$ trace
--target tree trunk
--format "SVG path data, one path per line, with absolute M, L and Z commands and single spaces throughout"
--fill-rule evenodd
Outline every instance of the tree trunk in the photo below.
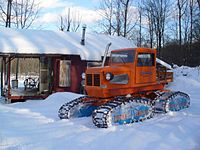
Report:
M 129 0 L 127 0 L 124 7 L 125 7 L 124 10 L 124 35 L 122 36 L 126 37 L 127 35 L 127 22 L 128 10 L 129 4 Z
M 200 11 L 200 0 L 197 0 L 199 8 Z
M 120 1 L 118 0 L 117 3 L 117 11 L 116 16 L 117 14 L 116 18 L 117 24 L 116 28 L 117 36 L 120 36 L 120 29 L 121 31 L 120 26 L 121 26 L 120 23 L 121 25 L 120 18 L 120 10 L 121 12 L 120 7 Z
M 142 43 L 141 45 L 142 41 L 142 11 L 140 8 L 139 13 L 139 39 L 138 46 L 141 47 Z
M 7 7 L 6 21 L 6 27 L 10 28 L 11 26 L 11 12 L 12 0 L 8 0 Z
M 181 29 L 182 25 L 182 19 L 181 21 L 182 17 L 182 11 L 181 13 L 182 8 L 181 7 L 180 0 L 178 0 L 178 4 L 177 2 L 178 7 L 178 11 L 179 17 L 178 15 L 179 27 L 179 42 L 180 50 L 182 46 L 181 47 L 182 43 L 182 33 Z

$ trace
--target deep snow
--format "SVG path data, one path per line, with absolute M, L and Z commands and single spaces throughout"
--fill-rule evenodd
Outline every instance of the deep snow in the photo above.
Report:
M 179 67 L 179 68 L 174 69 L 174 82 L 169 84 L 167 88 L 175 90 L 179 90 L 188 93 L 191 99 L 191 104 L 190 108 L 182 110 L 178 112 L 172 112 L 165 114 L 158 114 L 153 118 L 143 122 L 120 126 L 116 126 L 106 129 L 101 129 L 94 127 L 90 117 L 67 120 L 60 120 L 57 116 L 57 111 L 62 104 L 72 99 L 79 97 L 80 95 L 72 93 L 54 93 L 45 100 L 28 101 L 23 103 L 5 104 L 1 100 L 0 107 L 0 150 L 8 149 L 11 150 L 35 150 L 52 150 L 56 149 L 83 150 L 131 150 L 135 149 L 168 150 L 174 149 L 179 150 L 200 150 L 200 68 Z

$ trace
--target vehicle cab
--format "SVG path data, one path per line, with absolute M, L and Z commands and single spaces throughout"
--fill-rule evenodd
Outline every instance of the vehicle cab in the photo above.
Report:
M 85 89 L 88 95 L 90 96 L 102 98 L 107 98 L 119 95 L 123 95 L 140 91 L 142 87 L 145 90 L 147 90 L 146 86 L 150 84 L 156 84 L 156 50 L 147 48 L 125 48 L 127 49 L 112 50 L 111 53 L 108 66 L 100 67 L 94 67 L 86 69 L 85 85 Z

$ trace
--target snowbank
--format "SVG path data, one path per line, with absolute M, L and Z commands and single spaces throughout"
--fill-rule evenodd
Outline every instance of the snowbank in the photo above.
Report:
M 175 74 L 173 83 L 169 84 L 167 88 L 178 90 L 188 93 L 191 98 L 191 107 L 187 109 L 177 112 L 172 112 L 165 114 L 157 114 L 154 118 L 138 123 L 121 126 L 117 126 L 106 129 L 99 129 L 93 126 L 92 122 L 90 117 L 67 120 L 60 120 L 57 116 L 57 111 L 62 104 L 81 95 L 72 93 L 56 93 L 49 96 L 46 100 L 28 101 L 24 103 L 6 104 L 0 104 L 0 149 L 12 149 L 27 150 L 31 149 L 42 150 L 66 149 L 73 150 L 108 150 L 112 149 L 117 150 L 127 150 L 140 149 L 144 150 L 148 149 L 161 150 L 170 150 L 174 149 L 187 150 L 196 150 L 200 149 L 200 73 L 198 72 L 198 68 L 181 67 L 173 70 Z

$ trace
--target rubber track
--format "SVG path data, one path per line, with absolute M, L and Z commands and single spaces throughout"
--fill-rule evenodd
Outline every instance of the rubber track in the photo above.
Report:
M 165 109 L 163 111 L 159 111 L 155 109 L 154 111 L 157 113 L 160 112 L 164 112 L 166 113 L 170 111 L 169 108 L 169 106 L 170 100 L 179 95 L 184 97 L 190 100 L 190 99 L 189 95 L 188 95 L 185 93 L 178 91 L 174 91 L 176 92 L 172 92 L 162 93 L 155 99 L 153 103 L 155 104 L 155 101 L 158 100 L 162 100 L 166 101 L 164 102 L 162 107 Z M 178 110 L 174 110 L 174 111 L 178 111 L 181 109 L 176 109 Z M 187 107 L 189 107 L 190 103 L 189 103 Z
M 185 93 L 178 91 L 177 92 L 173 92 L 172 95 L 169 96 L 166 102 L 165 107 L 165 112 L 169 112 L 170 110 L 169 111 L 169 106 L 170 100 L 179 95 L 188 99 L 189 99 L 190 102 L 190 98 L 189 95 L 188 95 Z M 175 111 L 179 111 L 181 109 L 175 109 L 177 110 L 173 110 Z M 189 107 L 190 103 L 189 101 L 189 104 L 185 107 Z
M 70 117 L 70 109 L 71 111 L 74 107 L 83 102 L 82 100 L 87 97 L 85 96 L 81 96 L 83 97 L 80 97 L 64 104 L 61 106 L 58 112 L 58 115 L 60 119 L 69 119 Z
M 92 116 L 93 124 L 99 128 L 107 128 L 112 125 L 111 120 L 110 114 L 111 114 L 115 107 L 116 108 L 122 105 L 122 104 L 134 102 L 143 104 L 151 106 L 152 109 L 148 116 L 145 117 L 145 118 L 131 122 L 132 123 L 136 122 L 141 121 L 152 118 L 154 114 L 153 110 L 153 106 L 149 99 L 143 98 L 136 98 L 116 97 L 114 100 L 104 105 L 99 107 L 93 112 Z

